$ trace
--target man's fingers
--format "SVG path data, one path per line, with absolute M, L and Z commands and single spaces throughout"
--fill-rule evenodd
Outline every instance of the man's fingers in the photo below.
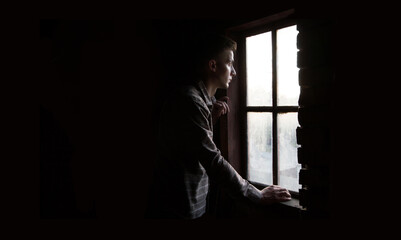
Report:
M 219 102 L 218 105 L 220 113 L 225 114 L 226 114 L 226 107 L 223 102 Z
M 291 195 L 288 193 L 285 192 L 277 194 L 276 199 L 283 200 L 281 201 L 286 201 L 291 200 Z
M 229 97 L 228 96 L 224 96 L 220 98 L 215 102 L 221 104 L 222 104 L 222 107 L 223 105 L 225 111 L 224 112 L 225 115 L 227 113 L 230 112 L 229 106 L 228 106 L 227 102 L 229 99 Z
M 289 198 L 280 198 L 279 200 L 280 202 L 289 201 L 291 200 L 290 196 Z
M 222 102 L 224 109 L 224 113 L 225 115 L 228 111 L 229 113 L 229 108 L 227 103 L 226 102 Z
M 282 199 L 289 199 L 287 200 L 291 199 L 291 195 L 286 189 L 285 191 L 281 191 L 277 192 L 277 196 Z
M 279 196 L 287 197 L 291 197 L 290 193 L 288 192 L 283 192 L 279 193 L 281 195 Z
M 225 114 L 230 111 L 229 108 L 228 104 L 225 102 L 220 101 L 216 101 L 215 105 L 218 107 L 219 112 L 223 112 L 221 113 Z
M 287 189 L 276 185 L 271 185 L 272 189 L 276 192 L 276 196 L 283 199 L 287 199 L 289 200 L 291 199 L 291 195 Z
M 267 204 L 277 202 L 282 202 L 291 200 L 291 195 L 288 190 L 279 186 L 275 185 L 270 185 L 262 190 L 262 194 L 266 197 L 266 199 L 265 203 Z
M 227 112 L 230 112 L 230 110 L 229 106 L 225 101 L 224 103 L 227 109 Z

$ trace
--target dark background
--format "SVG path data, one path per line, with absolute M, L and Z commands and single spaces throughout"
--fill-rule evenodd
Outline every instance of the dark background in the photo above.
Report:
M 40 194 L 40 205 L 36 214 L 42 219 L 80 219 L 85 218 L 129 220 L 142 219 L 147 205 L 147 195 L 152 178 L 153 162 L 157 155 L 156 142 L 157 118 L 165 92 L 183 78 L 187 64 L 186 58 L 191 50 L 187 41 L 200 32 L 223 32 L 226 28 L 261 18 L 294 7 L 303 18 L 330 17 L 335 21 L 335 56 L 336 78 L 332 102 L 336 125 L 332 129 L 332 143 L 333 153 L 339 159 L 334 166 L 335 189 L 333 219 L 342 219 L 349 214 L 358 217 L 359 210 L 352 201 L 353 187 L 362 185 L 361 179 L 351 184 L 356 169 L 353 160 L 361 158 L 363 154 L 359 152 L 356 123 L 348 114 L 355 112 L 350 106 L 354 97 L 352 77 L 347 67 L 360 47 L 348 34 L 353 33 L 355 24 L 350 23 L 353 10 L 326 3 L 312 8 L 308 6 L 276 3 L 266 8 L 246 7 L 227 12 L 206 14 L 151 17 L 124 17 L 66 19 L 62 18 L 40 18 L 39 94 L 40 108 L 37 115 L 40 123 L 40 156 L 35 173 Z

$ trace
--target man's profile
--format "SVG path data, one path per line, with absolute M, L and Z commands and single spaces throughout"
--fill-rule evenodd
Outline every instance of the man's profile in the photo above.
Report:
M 160 156 L 157 163 L 151 203 L 148 217 L 155 218 L 171 218 L 194 219 L 202 217 L 206 212 L 208 201 L 209 183 L 212 181 L 234 198 L 245 198 L 257 204 L 268 204 L 283 201 L 291 200 L 288 190 L 275 185 L 259 190 L 240 176 L 228 162 L 223 157 L 213 141 L 213 126 L 221 115 L 228 114 L 229 108 L 226 102 L 228 97 L 216 100 L 214 96 L 217 89 L 227 89 L 236 76 L 236 72 L 233 65 L 234 61 L 234 53 L 237 48 L 236 42 L 222 35 L 210 34 L 202 38 L 194 48 L 193 74 L 189 83 L 173 91 L 165 103 L 160 116 L 159 139 L 159 152 Z

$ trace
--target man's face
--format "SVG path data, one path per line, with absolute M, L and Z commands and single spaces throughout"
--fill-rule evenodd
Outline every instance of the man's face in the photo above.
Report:
M 216 72 L 215 70 L 216 78 L 216 84 L 218 88 L 220 88 L 227 89 L 234 76 L 236 75 L 236 72 L 233 66 L 234 60 L 234 55 L 232 50 L 226 50 L 221 53 L 220 53 L 216 59 Z

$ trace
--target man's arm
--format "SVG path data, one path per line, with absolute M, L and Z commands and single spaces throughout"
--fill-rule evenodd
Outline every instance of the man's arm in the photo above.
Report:
M 263 190 L 259 190 L 238 174 L 235 170 L 224 158 L 219 150 L 214 143 L 212 130 L 209 128 L 210 114 L 209 110 L 194 101 L 192 101 L 187 103 L 187 108 L 189 111 L 185 118 L 182 126 L 185 126 L 187 136 L 183 138 L 188 140 L 184 142 L 184 145 L 185 152 L 191 155 L 190 157 L 197 158 L 206 171 L 210 179 L 214 181 L 225 190 L 233 197 L 242 196 L 247 198 L 256 203 L 265 204 L 270 204 L 276 202 L 287 201 L 292 198 L 287 189 L 275 185 L 267 187 Z

